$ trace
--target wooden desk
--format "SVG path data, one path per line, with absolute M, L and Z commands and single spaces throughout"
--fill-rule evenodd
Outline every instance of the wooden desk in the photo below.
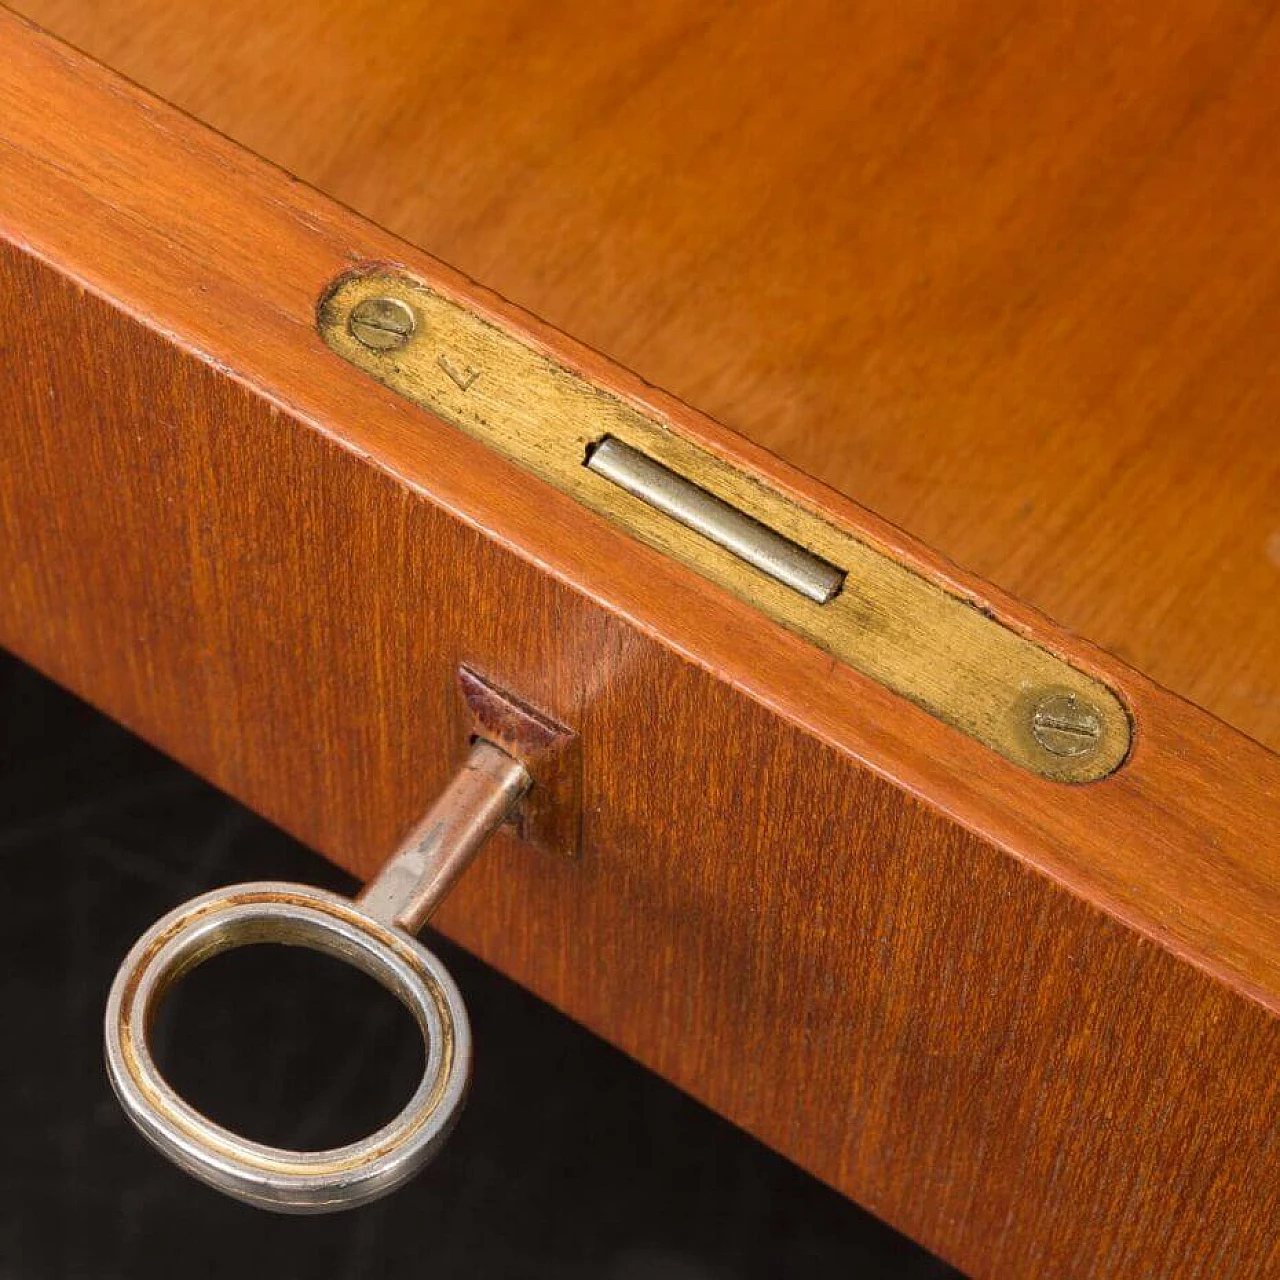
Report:
M 611 29 L 594 16 L 477 6 L 443 24 L 384 7 L 223 8 L 187 22 L 170 6 L 24 5 L 32 17 L 328 193 L 322 197 L 11 18 L 1 25 L 0 110 L 4 466 L 0 481 L 0 640 L 351 870 L 369 874 L 453 763 L 457 665 L 481 668 L 580 735 L 580 782 L 555 801 L 580 835 L 576 855 L 513 841 L 474 870 L 443 921 L 451 935 L 975 1276 L 1266 1275 L 1279 1266 L 1275 1165 L 1280 991 L 1280 634 L 1276 432 L 1274 33 L 1243 6 L 1178 19 L 1145 10 L 1036 17 L 983 8 L 860 15 L 754 6 L 749 16 L 649 5 Z M 1132 753 L 1109 777 L 1075 787 L 1040 778 L 334 356 L 316 331 L 316 302 L 350 268 L 393 263 L 707 453 L 1118 694 L 1133 719 Z M 332 195 L 545 317 L 550 328 L 332 202 Z M 563 334 L 586 341 L 735 430 L 673 400 Z

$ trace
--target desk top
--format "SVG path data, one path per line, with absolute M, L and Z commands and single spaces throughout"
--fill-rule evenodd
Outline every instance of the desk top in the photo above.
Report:
M 782 456 L 1273 748 L 1280 743 L 1280 275 L 1279 26 L 1241 2 L 1173 14 L 1156 5 L 1074 5 L 1042 13 L 979 2 L 882 7 L 808 3 L 701 6 L 664 0 L 609 9 L 481 2 L 449 10 L 365 3 L 294 5 L 230 0 L 184 19 L 190 0 L 19 0 L 25 14 L 239 141 Z

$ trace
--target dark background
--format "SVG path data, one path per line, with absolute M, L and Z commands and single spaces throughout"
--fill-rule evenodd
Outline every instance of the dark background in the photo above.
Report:
M 611 1280 L 816 1276 L 942 1280 L 957 1274 L 520 989 L 438 938 L 430 937 L 464 990 L 473 1021 L 477 1063 L 470 1104 L 450 1144 L 421 1177 L 387 1200 L 330 1218 L 279 1218 L 229 1201 L 172 1169 L 133 1132 L 111 1096 L 101 1063 L 101 1015 L 113 970 L 135 937 L 166 909 L 204 889 L 253 878 L 295 879 L 351 892 L 352 881 L 278 831 L 0 651 L 0 1134 L 0 1277 L 387 1277 L 601 1277 Z M 295 949 L 254 947 L 217 958 L 185 980 L 157 1028 L 158 1057 L 176 1085 L 204 1110 L 255 1138 L 302 1147 L 330 1146 L 370 1130 L 398 1110 L 421 1069 L 421 1045 L 407 1014 L 377 985 L 331 960 Z

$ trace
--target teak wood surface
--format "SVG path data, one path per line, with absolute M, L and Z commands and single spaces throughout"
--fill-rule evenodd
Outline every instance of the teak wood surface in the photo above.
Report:
M 1267 750 L 945 561 L 874 516 L 10 17 L 0 17 L 0 422 L 0 641 L 331 857 L 367 877 L 443 781 L 459 747 L 457 669 L 466 664 L 576 733 L 581 757 L 581 846 L 573 859 L 508 839 L 478 862 L 440 917 L 447 933 L 976 1277 L 1270 1276 L 1280 1268 L 1276 1166 L 1280 1044 L 1280 760 Z M 315 332 L 315 302 L 344 270 L 390 261 L 533 341 L 581 374 L 635 400 L 696 442 L 794 494 L 1116 687 L 1135 717 L 1133 755 L 1112 778 L 1075 788 L 1035 778 L 839 663 L 336 359 Z
M 16 7 L 154 92 L 796 465 L 1277 751 L 1280 747 L 1280 235 L 1280 20 L 1271 6 L 1242 0 L 1173 5 L 1140 0 L 1009 5 L 998 0 L 915 0 L 887 5 L 818 0 L 547 5 L 539 0 L 472 0 L 448 8 L 370 0 L 299 4 L 275 0 L 19 0 Z

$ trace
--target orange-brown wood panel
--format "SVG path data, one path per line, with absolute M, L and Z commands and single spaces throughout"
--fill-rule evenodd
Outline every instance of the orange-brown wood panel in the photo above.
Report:
M 0 324 L 53 324 L 68 346 L 29 341 L 5 353 L 4 596 L 0 639 L 350 868 L 366 875 L 446 776 L 458 746 L 448 738 L 456 663 L 465 659 L 575 724 L 586 749 L 583 845 L 577 862 L 507 843 L 482 857 L 439 916 L 448 934 L 977 1277 L 1262 1276 L 1278 1264 L 1274 1170 L 1280 1021 L 1260 1005 L 1211 979 L 876 774 L 569 589 L 240 385 L 9 249 L 0 258 Z
M 1280 1037 L 1280 760 L 709 422 L 14 21 L 0 18 L 0 343 L 0 640 L 342 864 L 367 876 L 443 780 L 455 750 L 456 668 L 465 662 L 577 732 L 582 764 L 582 857 L 572 861 L 505 840 L 470 873 L 440 919 L 453 937 L 978 1277 L 1263 1276 L 1278 1267 L 1276 1158 Z M 316 336 L 314 306 L 329 282 L 354 263 L 393 261 L 555 352 L 563 363 L 649 406 L 690 438 L 766 476 L 1115 685 L 1133 710 L 1137 735 L 1130 762 L 1106 781 L 1073 788 L 1035 778 L 817 650 L 342 363 Z
M 18 8 L 219 129 L 771 449 L 1277 750 L 1280 743 L 1280 475 L 1275 423 L 1280 415 L 1280 94 L 1280 27 L 1271 6 L 1242 0 L 1171 7 L 1146 1 L 1011 6 L 984 0 L 874 5 L 817 0 L 710 5 L 671 0 L 608 7 L 476 0 L 441 13 L 432 6 L 227 0 L 216 7 L 162 0 L 19 0 Z

